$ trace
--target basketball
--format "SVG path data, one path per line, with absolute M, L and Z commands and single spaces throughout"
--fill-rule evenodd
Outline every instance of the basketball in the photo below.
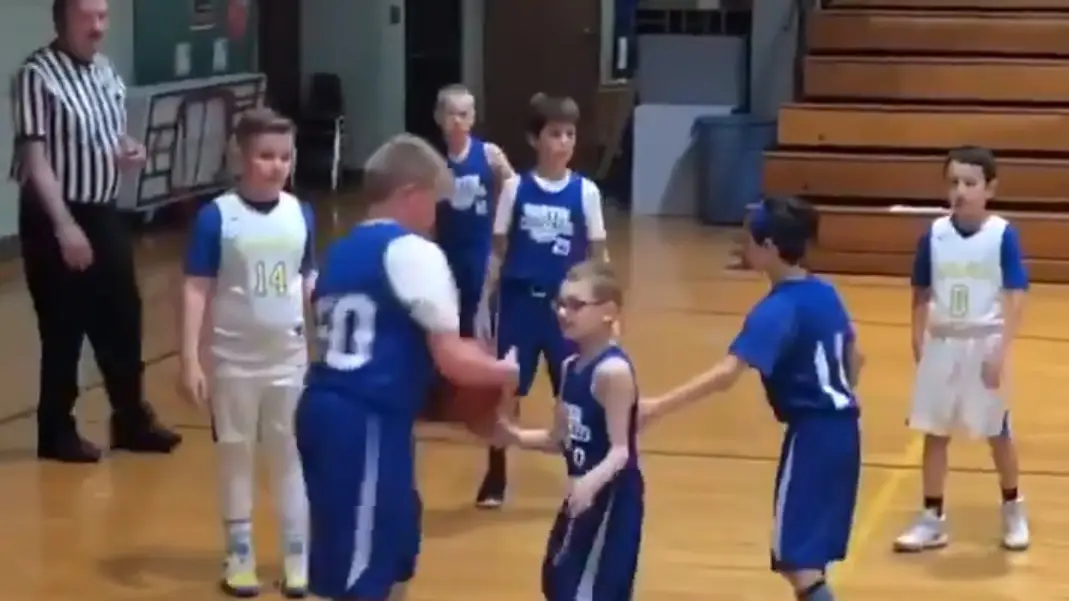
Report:
M 478 435 L 489 436 L 493 431 L 497 418 L 497 411 L 501 400 L 502 390 L 496 387 L 481 387 L 459 386 L 442 378 L 437 384 L 430 400 L 428 417 L 433 421 L 462 424 L 470 431 Z

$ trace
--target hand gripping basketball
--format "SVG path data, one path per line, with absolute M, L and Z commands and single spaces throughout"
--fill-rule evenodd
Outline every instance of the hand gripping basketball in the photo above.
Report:
M 444 378 L 440 379 L 433 392 L 428 413 L 431 420 L 460 424 L 473 433 L 485 437 L 492 436 L 497 424 L 499 407 L 515 387 L 515 376 L 505 387 L 497 386 L 476 386 L 456 384 Z M 505 367 L 512 366 L 514 374 L 518 374 L 518 367 L 515 349 L 511 349 L 501 361 Z M 467 340 L 468 344 L 479 345 L 483 349 L 481 341 Z

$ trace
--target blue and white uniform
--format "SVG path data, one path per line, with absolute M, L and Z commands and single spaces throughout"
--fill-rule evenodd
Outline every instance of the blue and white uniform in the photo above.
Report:
M 494 182 L 494 172 L 487 154 L 486 142 L 472 136 L 463 155 L 447 158 L 454 180 L 453 192 L 449 197 L 439 202 L 436 221 L 436 238 L 445 253 L 458 287 L 462 336 L 471 337 L 474 333 L 474 322 L 482 295 L 492 244 L 493 203 L 488 198 Z
M 600 190 L 591 180 L 571 172 L 563 180 L 551 181 L 530 172 L 506 181 L 498 203 L 494 226 L 495 235 L 507 236 L 507 250 L 501 266 L 497 316 L 498 351 L 502 354 L 515 347 L 521 374 L 516 395 L 526 397 L 532 385 L 540 357 L 545 357 L 553 389 L 558 390 L 561 363 L 576 349 L 563 335 L 552 303 L 569 269 L 588 258 L 588 249 L 591 242 L 603 242 L 606 238 Z
M 457 333 L 459 326 L 456 288 L 443 252 L 435 244 L 391 221 L 378 220 L 362 223 L 328 248 L 313 296 L 317 326 L 318 356 L 311 364 L 297 416 L 296 431 L 308 495 L 311 530 L 309 589 L 316 596 L 331 599 L 386 600 L 392 586 L 412 577 L 420 544 L 421 505 L 416 489 L 414 423 L 428 395 L 434 369 L 426 336 L 437 333 Z
M 547 601 L 630 601 L 640 551 L 644 506 L 644 481 L 639 466 L 636 438 L 637 393 L 631 410 L 628 434 L 629 458 L 626 464 L 598 494 L 590 508 L 573 518 L 569 513 L 566 501 L 561 507 L 551 531 L 543 564 L 543 593 Z M 565 361 L 560 397 L 568 416 L 568 438 L 562 450 L 569 478 L 575 479 L 583 476 L 605 459 L 611 448 L 605 409 L 594 395 L 595 378 L 603 368 L 620 368 L 634 371 L 628 356 L 620 347 L 613 345 L 585 364 L 579 364 L 576 355 Z
M 758 372 L 776 418 L 786 426 L 776 479 L 771 557 L 774 571 L 825 570 L 828 564 L 845 559 L 857 497 L 861 462 L 859 407 L 847 376 L 849 359 L 856 335 L 845 305 L 832 285 L 815 276 L 778 282 L 752 309 L 728 351 Z

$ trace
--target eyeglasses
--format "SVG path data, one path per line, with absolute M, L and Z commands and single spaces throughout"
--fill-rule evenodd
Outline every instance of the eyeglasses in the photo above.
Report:
M 577 312 L 589 306 L 603 304 L 601 301 L 589 301 L 575 297 L 568 296 L 555 298 L 552 302 L 554 309 L 558 311 L 563 310 L 569 312 Z

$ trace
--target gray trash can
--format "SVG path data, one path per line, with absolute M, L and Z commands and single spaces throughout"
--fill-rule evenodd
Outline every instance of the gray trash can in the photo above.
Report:
M 740 225 L 744 221 L 748 205 L 758 202 L 762 199 L 763 153 L 776 143 L 776 120 L 741 114 L 729 115 L 700 117 L 694 121 L 693 132 L 698 145 L 697 186 L 698 211 L 700 220 L 708 225 Z

